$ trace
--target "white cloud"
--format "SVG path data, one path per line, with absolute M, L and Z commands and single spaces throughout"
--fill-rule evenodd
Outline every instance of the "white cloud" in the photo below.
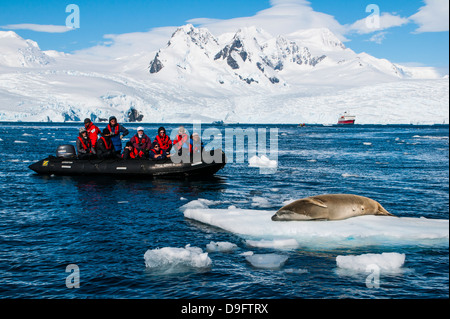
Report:
M 304 0 L 270 0 L 271 7 L 260 11 L 252 16 L 227 19 L 196 18 L 186 21 L 198 26 L 207 28 L 213 35 L 218 36 L 228 32 L 233 33 L 243 27 L 256 26 L 275 36 L 289 34 L 303 29 L 322 28 L 327 28 L 337 36 L 343 42 L 347 41 L 346 36 L 352 34 L 373 34 L 369 41 L 381 44 L 388 33 L 383 31 L 394 27 L 398 27 L 414 22 L 421 23 L 420 32 L 431 29 L 431 22 L 427 23 L 427 18 L 431 18 L 433 12 L 440 11 L 445 3 L 447 12 L 440 14 L 447 17 L 446 26 L 448 30 L 448 0 L 425 0 L 427 5 L 419 9 L 418 13 L 408 18 L 385 12 L 380 15 L 378 24 L 367 23 L 367 18 L 361 19 L 352 24 L 344 25 L 339 23 L 334 16 L 316 11 L 311 7 L 311 2 Z M 78 51 L 75 53 L 93 55 L 101 57 L 116 58 L 147 52 L 151 53 L 164 47 L 177 27 L 172 26 L 151 29 L 147 32 L 138 32 L 122 34 L 112 34 L 104 36 L 104 42 L 90 48 Z M 443 22 L 435 23 L 442 27 Z M 441 5 L 436 7 L 436 3 Z
M 346 31 L 346 27 L 340 24 L 333 16 L 313 10 L 309 2 L 302 0 L 271 0 L 271 7 L 267 9 L 257 12 L 254 16 L 246 17 L 242 17 L 224 20 L 214 19 L 200 18 L 188 20 L 187 22 L 205 27 L 212 33 L 217 36 L 226 32 L 234 32 L 241 27 L 254 26 L 261 28 L 275 36 L 284 34 L 288 34 L 302 29 L 319 28 L 328 28 L 342 41 L 346 40 L 344 35 Z
M 257 26 L 273 35 L 288 34 L 303 29 L 328 27 L 341 41 L 345 41 L 344 33 L 346 30 L 333 16 L 314 11 L 311 7 L 309 1 L 299 0 L 271 0 L 272 7 L 261 11 L 250 17 L 242 17 L 224 20 L 205 18 L 198 18 L 189 20 L 186 22 L 206 27 L 213 35 L 218 36 L 227 32 L 235 32 L 242 27 Z M 155 28 L 145 32 L 138 32 L 122 34 L 115 34 L 104 35 L 104 42 L 93 47 L 75 52 L 78 55 L 88 55 L 109 58 L 119 58 L 124 56 L 135 55 L 144 52 L 150 53 L 158 50 L 166 45 L 170 37 L 177 27 L 175 26 L 169 26 L 167 27 Z
M 421 7 L 418 12 L 409 18 L 420 26 L 416 31 L 417 33 L 428 32 L 434 32 L 449 31 L 449 0 L 425 0 L 425 6 Z
M 385 39 L 387 32 L 383 31 L 381 32 L 379 32 L 373 35 L 368 41 L 377 43 L 378 44 L 382 44 L 382 41 Z
M 177 27 L 162 27 L 149 30 L 148 32 L 137 32 L 121 34 L 110 34 L 104 35 L 104 42 L 95 46 L 74 52 L 75 54 L 97 56 L 111 58 L 117 58 L 143 53 L 141 52 L 150 53 L 156 51 L 165 46 L 170 37 Z
M 394 27 L 401 26 L 410 22 L 409 18 L 405 18 L 387 13 L 382 13 L 377 20 L 373 20 L 369 17 L 364 18 L 357 21 L 348 27 L 349 32 L 355 32 L 359 34 L 367 34 L 384 30 Z
M 38 32 L 55 33 L 62 33 L 74 30 L 76 29 L 60 25 L 51 25 L 29 24 L 11 24 L 9 25 L 2 26 L 0 27 L 4 29 L 15 30 L 29 30 Z

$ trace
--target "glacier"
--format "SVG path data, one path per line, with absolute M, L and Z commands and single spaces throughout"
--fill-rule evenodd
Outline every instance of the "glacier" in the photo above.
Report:
M 356 115 L 356 124 L 449 124 L 449 76 L 443 77 L 432 67 L 406 67 L 362 53 L 356 53 L 346 46 L 327 29 L 300 30 L 290 34 L 274 36 L 256 27 L 241 28 L 235 32 L 215 36 L 204 28 L 197 28 L 189 24 L 175 29 L 166 46 L 154 52 L 134 52 L 119 58 L 102 58 L 80 54 L 69 54 L 53 51 L 42 51 L 36 42 L 23 39 L 12 31 L 0 31 L 0 121 L 55 122 L 81 122 L 85 117 L 97 121 L 114 115 L 122 122 L 141 121 L 145 123 L 189 123 L 193 121 L 208 123 L 219 120 L 230 123 L 317 124 L 335 124 L 339 115 L 346 111 Z

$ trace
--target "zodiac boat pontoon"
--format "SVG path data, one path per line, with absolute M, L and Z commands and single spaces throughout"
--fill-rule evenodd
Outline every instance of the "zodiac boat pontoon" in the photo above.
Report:
M 219 156 L 213 156 L 213 151 L 205 153 L 210 155 L 208 162 L 203 160 L 195 162 L 195 158 L 189 162 L 183 161 L 179 163 L 170 159 L 160 160 L 138 159 L 127 160 L 119 159 L 105 159 L 81 160 L 76 157 L 75 150 L 73 145 L 62 145 L 58 147 L 57 156 L 50 156 L 29 166 L 30 169 L 41 175 L 63 175 L 74 176 L 78 175 L 90 176 L 97 175 L 106 176 L 129 177 L 147 178 L 158 177 L 182 178 L 187 177 L 207 177 L 214 174 L 225 166 L 226 162 L 226 157 L 222 150 L 215 150 Z M 211 160 L 220 157 L 220 160 Z

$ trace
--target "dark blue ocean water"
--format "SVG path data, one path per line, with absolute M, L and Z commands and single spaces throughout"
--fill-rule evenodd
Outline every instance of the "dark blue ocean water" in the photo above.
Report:
M 268 198 L 264 209 L 277 210 L 285 200 L 326 193 L 355 193 L 376 199 L 389 211 L 401 217 L 449 218 L 449 126 L 377 126 L 357 125 L 350 127 L 328 126 L 238 126 L 242 128 L 278 128 L 278 168 L 276 174 L 260 174 L 259 169 L 250 167 L 247 163 L 229 163 L 212 180 L 120 180 L 109 178 L 38 176 L 28 169 L 28 165 L 55 153 L 57 145 L 75 142 L 79 124 L 44 124 L 0 123 L 0 298 L 151 298 L 156 299 L 203 298 L 221 299 L 230 298 L 449 298 L 449 255 L 448 244 L 427 245 L 415 244 L 393 247 L 381 244 L 341 248 L 296 249 L 282 252 L 290 259 L 281 269 L 264 270 L 252 267 L 239 253 L 250 250 L 240 236 L 187 219 L 180 210 L 181 205 L 200 198 L 216 201 L 218 208 L 237 204 L 240 208 L 256 209 L 254 198 Z M 235 243 L 239 251 L 230 253 L 209 253 L 213 265 L 207 269 L 194 269 L 174 274 L 150 271 L 145 267 L 144 254 L 147 250 L 165 247 L 184 247 L 189 244 L 204 249 L 210 241 Z M 344 275 L 336 269 L 336 256 L 340 255 L 391 252 L 406 253 L 406 261 L 402 271 L 382 276 L 380 288 L 368 288 L 365 283 L 366 275 Z M 71 264 L 79 266 L 80 288 L 66 288 L 66 267 Z M 145 125 L 147 135 L 154 136 L 159 125 Z M 272 248 L 250 248 L 256 253 L 278 253 Z M 289 268 L 306 270 L 301 272 L 285 271 Z M 129 131 L 134 131 L 137 125 L 128 124 Z M 167 129 L 177 128 L 169 123 Z

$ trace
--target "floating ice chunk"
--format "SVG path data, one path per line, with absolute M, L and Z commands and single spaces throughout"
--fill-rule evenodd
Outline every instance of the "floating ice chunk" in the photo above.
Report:
M 369 146 L 373 144 L 370 142 L 363 142 L 363 145 L 366 145 Z
M 359 177 L 359 175 L 346 173 L 343 173 L 341 176 L 345 178 L 350 177 Z
M 15 140 L 14 143 L 29 143 L 27 141 Z
M 273 160 L 270 160 L 267 156 L 263 155 L 259 157 L 255 155 L 249 159 L 249 167 L 261 167 L 276 168 L 277 166 L 277 161 Z
M 294 249 L 299 247 L 299 243 L 294 239 L 280 239 L 276 240 L 246 240 L 246 244 L 252 247 L 265 248 L 289 249 Z
M 214 201 L 200 198 L 200 199 L 195 200 L 191 201 L 180 207 L 181 212 L 182 211 L 184 211 L 187 209 L 207 209 L 212 205 L 216 205 L 220 203 L 220 201 Z
M 430 139 L 449 139 L 449 136 L 426 136 L 414 135 L 413 138 L 417 138 Z
M 258 207 L 265 208 L 270 207 L 272 206 L 267 199 L 268 198 L 260 197 L 257 196 L 252 198 L 252 204 L 250 204 L 254 207 Z
M 34 136 L 31 134 L 25 133 L 23 134 L 21 135 L 23 136 Z
M 210 243 L 206 245 L 206 251 L 209 252 L 230 252 L 237 248 L 237 245 L 234 244 L 229 242 L 215 242 L 211 241 Z
M 186 245 L 185 248 L 179 248 L 167 247 L 150 250 L 147 250 L 144 256 L 146 268 L 162 270 L 166 273 L 170 273 L 183 271 L 187 268 L 206 268 L 211 266 L 212 262 L 207 253 L 203 253 L 203 249 L 196 247 L 190 247 L 190 245 Z
M 337 267 L 357 271 L 366 271 L 367 267 L 371 265 L 376 265 L 382 270 L 389 271 L 396 270 L 402 267 L 405 261 L 405 254 L 395 253 L 384 253 L 380 254 L 366 254 L 354 256 L 337 256 L 336 259 Z
M 270 269 L 274 269 L 281 268 L 287 260 L 288 258 L 289 257 L 277 254 L 254 254 L 250 256 L 246 256 L 246 260 L 253 266 L 257 268 Z
M 247 251 L 240 254 L 242 256 L 252 256 L 254 253 L 251 251 Z

